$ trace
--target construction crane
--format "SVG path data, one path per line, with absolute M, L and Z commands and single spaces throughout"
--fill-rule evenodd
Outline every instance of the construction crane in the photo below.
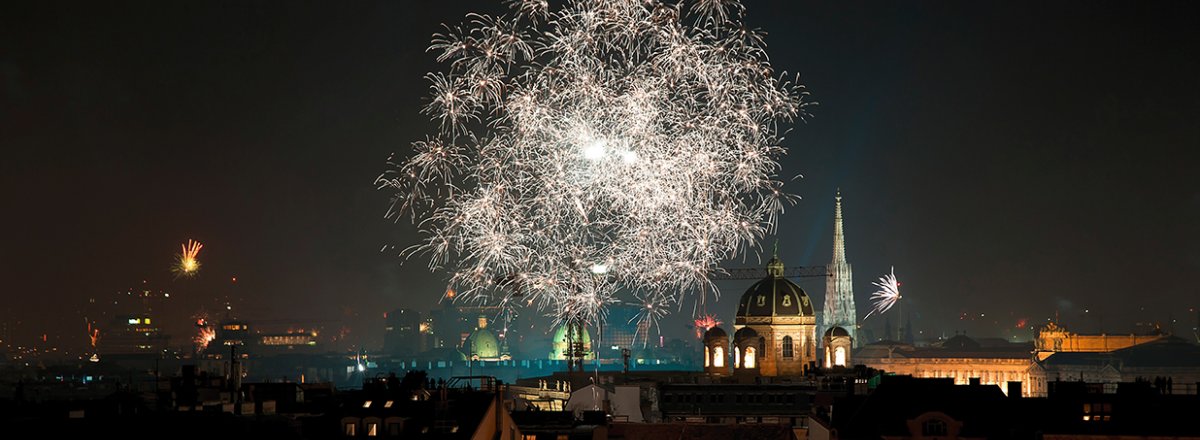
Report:
M 746 267 L 744 268 L 726 268 L 716 272 L 710 277 L 714 281 L 737 280 L 752 280 L 765 278 L 768 274 L 766 269 L 761 267 Z M 783 278 L 802 278 L 831 277 L 832 275 L 825 266 L 794 266 L 785 268 L 783 274 Z

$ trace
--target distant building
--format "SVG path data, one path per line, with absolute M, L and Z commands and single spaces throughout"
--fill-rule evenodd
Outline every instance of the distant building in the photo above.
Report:
M 480 315 L 477 320 L 477 326 L 467 338 L 460 350 L 465 359 L 476 361 L 483 360 L 488 361 L 507 360 L 511 359 L 506 343 L 489 328 L 486 316 Z
M 386 314 L 384 341 L 384 353 L 395 356 L 412 356 L 429 349 L 421 331 L 422 318 L 419 312 L 407 309 L 396 309 Z
M 1200 381 L 1200 347 L 1182 338 L 1164 336 L 1151 341 L 1107 352 L 1058 352 L 1041 360 L 1035 359 L 1030 370 L 1030 378 L 1036 383 L 1044 384 L 1056 381 L 1079 381 L 1109 384 L 1114 387 L 1119 383 L 1159 380 L 1166 394 L 1196 394 Z
M 772 376 L 800 375 L 816 365 L 816 347 L 819 342 L 816 337 L 816 321 L 813 306 L 809 297 L 801 288 L 783 276 L 783 264 L 776 255 L 767 264 L 767 277 L 751 286 L 739 300 L 734 325 L 733 347 L 732 351 L 734 374 Z
M 649 321 L 637 319 L 641 308 L 625 305 L 610 307 L 607 318 L 600 329 L 600 336 L 596 342 L 595 350 L 597 358 L 606 359 L 620 359 L 623 349 L 633 349 L 647 346 L 649 342 Z
M 591 336 L 587 328 L 581 325 L 577 325 L 563 324 L 557 328 L 552 337 L 552 349 L 549 355 L 549 360 L 567 360 L 573 346 L 579 357 L 583 359 L 590 359 L 594 358 Z
M 1023 384 L 1025 396 L 1044 392 L 1040 383 L 1030 381 L 1030 375 L 1033 364 L 1030 344 L 1012 343 L 1000 340 L 984 345 L 964 335 L 956 335 L 935 346 L 918 347 L 893 341 L 886 341 L 865 345 L 855 352 L 854 363 L 900 375 L 907 375 L 918 378 L 946 378 L 959 385 L 969 384 L 973 378 L 985 385 L 996 385 L 1007 392 L 1006 383 L 1017 380 Z
M 123 315 L 116 317 L 110 325 L 111 329 L 99 339 L 97 347 L 101 357 L 113 357 L 145 355 L 159 356 L 168 348 L 169 336 L 163 333 L 159 326 L 157 321 L 148 314 L 138 314 L 136 315 Z
M 827 266 L 830 276 L 827 280 L 825 301 L 820 330 L 823 334 L 829 329 L 835 327 L 841 327 L 848 335 L 851 341 L 859 341 L 857 331 L 858 327 L 853 288 L 852 269 L 846 258 L 840 188 L 835 197 L 835 217 L 833 255 L 831 263 Z
M 844 367 L 854 366 L 851 354 L 853 347 L 853 338 L 848 330 L 839 326 L 835 326 L 827 329 L 824 334 L 822 344 L 824 355 L 823 365 L 825 368 Z
M 1055 322 L 1050 322 L 1045 326 L 1041 328 L 1035 341 L 1035 347 L 1039 359 L 1044 359 L 1055 353 L 1064 352 L 1109 352 L 1162 339 L 1168 336 L 1160 331 L 1147 335 L 1110 335 L 1106 334 L 1092 335 L 1083 335 L 1070 332 L 1064 327 Z

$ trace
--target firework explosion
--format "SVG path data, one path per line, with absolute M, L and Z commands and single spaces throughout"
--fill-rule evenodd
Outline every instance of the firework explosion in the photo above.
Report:
M 864 317 L 864 320 L 875 313 L 881 314 L 888 311 L 892 307 L 902 298 L 899 289 L 899 283 L 894 274 L 894 266 L 890 273 L 880 278 L 871 284 L 880 289 L 871 294 L 872 307 L 871 311 Z
M 197 347 L 197 352 L 201 352 L 205 350 L 211 341 L 213 341 L 216 337 L 216 333 L 214 327 L 204 318 L 197 318 L 195 325 L 197 328 L 197 334 L 194 336 L 193 341 Z
M 714 315 L 708 314 L 694 320 L 693 324 L 695 329 L 697 339 L 702 338 L 704 333 L 711 328 L 719 326 L 722 322 Z
M 761 34 L 742 25 L 743 6 L 736 0 L 702 0 L 688 6 L 652 0 L 575 0 L 552 11 L 544 0 L 516 0 L 511 16 L 468 15 L 468 23 L 435 35 L 430 49 L 447 70 L 429 74 L 431 97 L 424 112 L 441 125 L 437 134 L 412 144 L 414 152 L 377 179 L 378 186 L 396 192 L 388 217 L 410 217 L 424 233 L 423 241 L 401 253 L 406 258 L 419 254 L 429 257 L 431 270 L 447 270 L 462 299 L 485 297 L 492 302 L 512 291 L 559 320 L 598 321 L 618 290 L 676 304 L 686 293 L 714 287 L 708 277 L 719 261 L 742 254 L 775 227 L 776 216 L 791 199 L 782 189 L 777 158 L 784 153 L 780 124 L 805 116 L 805 89 L 770 67 Z
M 200 267 L 200 263 L 197 259 L 198 254 L 203 247 L 200 242 L 189 239 L 187 243 L 181 245 L 182 251 L 177 257 L 177 264 L 172 268 L 172 272 L 178 277 L 190 277 L 195 275 L 198 271 Z

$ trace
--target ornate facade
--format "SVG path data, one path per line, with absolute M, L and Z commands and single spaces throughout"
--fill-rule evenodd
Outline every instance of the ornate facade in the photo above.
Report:
M 824 351 L 824 361 L 822 365 L 826 368 L 841 367 L 849 367 L 853 366 L 851 355 L 853 344 L 853 340 L 848 331 L 841 327 L 832 327 L 825 331 L 822 342 L 822 346 Z
M 822 323 L 822 332 L 837 326 L 845 330 L 852 341 L 857 341 L 857 323 L 852 282 L 852 269 L 846 258 L 840 189 L 835 198 L 835 215 L 833 257 L 831 263 L 827 266 L 830 276 L 826 285 L 826 292 Z
M 801 375 L 808 369 L 816 366 L 816 326 L 814 310 L 810 298 L 800 287 L 783 277 L 783 265 L 776 255 L 767 265 L 768 276 L 750 287 L 740 299 L 735 320 L 734 351 L 734 372 L 756 370 L 759 376 Z
M 1039 360 L 1044 360 L 1054 353 L 1059 352 L 1088 352 L 1092 353 L 1107 352 L 1126 348 L 1165 338 L 1167 335 L 1161 333 L 1146 335 L 1110 335 L 1106 334 L 1092 335 L 1080 335 L 1069 331 L 1055 322 L 1050 322 L 1040 329 L 1035 344 Z

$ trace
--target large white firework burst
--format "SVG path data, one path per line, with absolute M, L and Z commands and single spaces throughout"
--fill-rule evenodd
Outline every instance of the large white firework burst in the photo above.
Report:
M 644 298 L 667 298 L 676 303 L 689 292 L 716 290 L 708 278 L 720 261 L 742 254 L 775 226 L 776 216 L 790 199 L 778 177 L 783 129 L 778 126 L 804 116 L 806 90 L 770 67 L 760 32 L 743 27 L 743 7 L 737 0 L 702 0 L 683 5 L 655 0 L 570 0 L 553 10 L 545 0 L 513 1 L 511 16 L 468 15 L 466 24 L 435 35 L 430 49 L 447 68 L 429 75 L 431 97 L 424 112 L 441 125 L 437 133 L 413 144 L 412 156 L 396 161 L 378 180 L 379 187 L 397 192 L 388 216 L 412 216 L 425 237 L 403 255 L 427 254 L 432 269 L 449 271 L 462 299 L 520 296 L 559 320 L 600 321 L 619 288 Z

